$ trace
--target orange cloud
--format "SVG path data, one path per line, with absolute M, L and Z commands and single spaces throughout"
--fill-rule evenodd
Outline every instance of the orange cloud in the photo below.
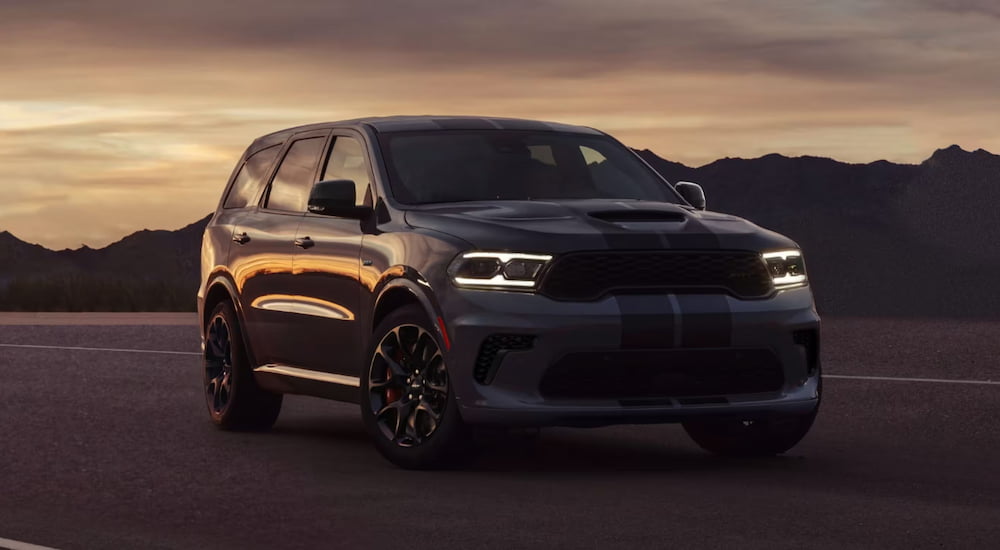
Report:
M 537 118 L 589 125 L 609 131 L 633 147 L 651 149 L 670 159 L 697 165 L 725 156 L 756 156 L 772 152 L 833 156 L 841 160 L 919 162 L 935 148 L 954 143 L 1000 151 L 1000 56 L 993 3 L 952 0 L 845 2 L 721 1 L 704 2 L 563 0 L 490 3 L 453 0 L 429 3 L 311 1 L 280 3 L 252 0 L 234 4 L 210 0 L 169 2 L 37 0 L 0 6 L 0 33 L 6 38 L 0 61 L 0 159 L 5 172 L 0 228 L 50 247 L 101 246 L 143 227 L 178 228 L 210 211 L 242 148 L 254 137 L 279 128 L 316 121 L 390 114 L 475 114 Z

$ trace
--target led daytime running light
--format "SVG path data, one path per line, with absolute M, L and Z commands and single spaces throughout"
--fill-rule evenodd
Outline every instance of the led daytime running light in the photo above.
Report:
M 770 252 L 762 253 L 762 258 L 766 263 L 774 285 L 776 289 L 785 289 L 805 285 L 807 278 L 802 261 L 802 255 L 800 250 L 781 250 Z M 776 264 L 775 260 L 780 260 L 784 266 L 783 275 L 775 275 L 772 271 L 772 266 Z M 792 273 L 789 267 L 790 260 L 796 260 L 798 264 L 799 273 Z
M 533 290 L 537 284 L 537 276 L 544 269 L 544 265 L 535 271 L 535 278 L 529 279 L 511 279 L 505 276 L 506 265 L 513 261 L 520 261 L 539 262 L 546 264 L 553 259 L 551 255 L 517 253 L 507 252 L 469 252 L 463 254 L 454 261 L 449 271 L 455 284 L 462 286 L 474 288 L 483 288 Z M 500 264 L 499 272 L 489 278 L 483 278 L 465 277 L 456 275 L 461 269 L 464 260 L 491 259 L 497 260 Z

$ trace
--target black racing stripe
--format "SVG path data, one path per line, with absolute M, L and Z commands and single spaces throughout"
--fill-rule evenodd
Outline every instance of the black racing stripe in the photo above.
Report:
M 676 332 L 676 315 L 668 295 L 616 295 L 612 297 L 617 303 L 621 318 L 621 348 L 626 349 L 675 348 Z M 659 250 L 670 248 L 670 241 L 663 235 L 656 233 L 646 233 L 628 230 L 607 222 L 592 218 L 584 211 L 580 211 L 577 215 L 597 232 L 604 241 L 608 250 L 616 251 L 625 250 Z
M 654 233 L 646 233 L 624 230 L 603 222 L 596 222 L 604 224 L 604 238 L 611 250 L 660 250 L 668 247 L 668 240 L 662 235 Z
M 649 296 L 629 295 L 620 295 L 614 297 L 621 313 L 621 349 L 631 349 L 674 348 L 675 314 L 668 295 Z
M 613 223 L 594 218 L 589 215 L 589 208 L 578 206 L 572 209 L 580 220 L 586 223 L 598 233 L 605 242 L 609 250 L 660 250 L 671 247 L 671 241 L 661 232 L 651 232 L 627 229 Z M 628 206 L 621 206 L 622 210 L 628 209 Z
M 677 295 L 681 318 L 681 347 L 690 348 L 702 348 L 725 347 L 731 346 L 733 324 L 732 315 L 727 297 L 723 295 Z
M 720 237 L 699 220 L 693 216 L 689 215 L 683 231 L 671 235 L 670 240 L 672 247 L 676 249 L 697 250 L 719 250 L 721 247 Z
M 719 250 L 721 247 L 717 236 L 711 233 L 680 233 L 682 234 L 670 235 L 670 241 L 673 248 L 683 250 Z

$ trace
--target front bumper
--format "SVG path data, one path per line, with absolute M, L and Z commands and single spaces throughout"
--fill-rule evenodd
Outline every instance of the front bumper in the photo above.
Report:
M 447 356 L 451 381 L 463 419 L 470 424 L 534 426 L 677 422 L 694 416 L 733 415 L 806 414 L 818 407 L 820 383 L 818 352 L 796 339 L 796 333 L 815 331 L 814 346 L 818 346 L 819 319 L 808 287 L 781 291 L 767 300 L 743 300 L 721 295 L 661 295 L 609 297 L 593 302 L 560 302 L 538 295 L 524 293 L 454 289 L 441 304 L 452 344 Z M 542 390 L 546 372 L 569 354 L 620 356 L 623 350 L 662 352 L 682 350 L 709 355 L 735 350 L 766 350 L 779 366 L 781 377 L 777 387 L 755 392 L 692 394 L 690 388 L 682 395 L 650 395 L 648 387 L 642 400 L 613 395 L 557 396 Z M 475 366 L 485 339 L 495 334 L 531 336 L 531 349 L 509 350 L 496 360 L 486 383 L 476 381 Z

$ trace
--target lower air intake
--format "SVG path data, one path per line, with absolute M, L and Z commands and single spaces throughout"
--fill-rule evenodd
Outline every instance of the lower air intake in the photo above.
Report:
M 618 400 L 736 395 L 772 392 L 780 390 L 785 382 L 782 366 L 774 354 L 768 349 L 678 349 L 674 350 L 646 350 L 602 352 L 582 352 L 568 354 L 550 367 L 543 376 L 540 386 L 541 393 L 548 398 Z
M 474 368 L 474 379 L 481 384 L 489 384 L 492 380 L 501 361 L 506 352 L 531 349 L 535 337 L 531 335 L 501 334 L 495 334 L 486 338 L 481 345 Z

